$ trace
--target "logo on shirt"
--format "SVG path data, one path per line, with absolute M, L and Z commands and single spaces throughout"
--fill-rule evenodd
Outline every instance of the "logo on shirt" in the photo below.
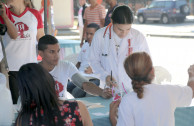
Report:
M 62 94 L 64 90 L 64 86 L 62 85 L 63 84 L 57 81 L 55 81 L 55 88 L 57 96 L 60 96 L 61 92 Z M 62 95 L 63 97 L 63 94 Z
M 15 25 L 18 30 L 18 34 L 20 37 L 21 38 L 25 38 L 29 37 L 29 33 L 24 34 L 26 33 L 24 32 L 29 30 L 29 27 L 25 24 L 23 22 L 19 22 L 15 24 Z

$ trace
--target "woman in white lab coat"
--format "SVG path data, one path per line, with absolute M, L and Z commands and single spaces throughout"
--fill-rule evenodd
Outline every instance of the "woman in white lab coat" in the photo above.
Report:
M 112 23 L 110 24 L 106 27 L 102 28 L 96 32 L 92 42 L 91 47 L 90 60 L 92 69 L 95 74 L 99 74 L 102 81 L 103 81 L 107 84 L 112 84 L 112 81 L 116 81 L 119 88 L 119 89 L 123 89 L 123 87 L 128 91 L 132 89 L 130 84 L 125 84 L 124 82 L 131 82 L 130 78 L 127 75 L 124 69 L 123 64 L 124 61 L 127 56 L 134 52 L 141 52 L 143 51 L 148 53 L 149 55 L 149 49 L 145 38 L 142 33 L 136 30 L 131 27 L 133 22 L 133 14 L 131 10 L 128 6 L 124 5 L 115 8 L 113 12 L 111 17 Z M 100 87 L 104 87 L 106 85 L 100 85 Z M 112 80 L 111 77 L 111 72 L 112 74 Z M 123 82 L 123 86 L 122 85 Z

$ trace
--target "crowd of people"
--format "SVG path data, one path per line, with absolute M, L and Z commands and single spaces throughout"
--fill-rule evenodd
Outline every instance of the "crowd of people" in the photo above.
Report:
M 150 52 L 146 39 L 142 33 L 132 27 L 133 21 L 133 12 L 127 5 L 118 5 L 116 0 L 105 0 L 110 7 L 106 15 L 105 7 L 97 3 L 97 0 L 88 0 L 90 5 L 86 4 L 86 0 L 79 0 L 80 5 L 79 16 L 79 22 L 81 41 L 80 45 L 82 48 L 78 57 L 78 61 L 76 65 L 70 62 L 59 60 L 59 55 L 60 47 L 57 38 L 52 35 L 45 35 L 42 17 L 39 12 L 34 8 L 31 0 L 7 0 L 6 4 L 0 2 L 0 23 L 7 25 L 7 31 L 3 38 L 9 69 L 9 80 L 9 84 L 6 88 L 6 79 L 5 75 L 0 73 L 0 101 L 4 101 L 0 106 L 0 124 L 7 125 L 11 125 L 13 118 L 13 104 L 20 102 L 21 106 L 19 110 L 17 118 L 15 121 L 16 126 L 36 125 L 53 126 L 71 125 L 82 126 L 93 126 L 87 107 L 81 101 L 68 101 L 67 96 L 69 91 L 75 98 L 80 97 L 92 97 L 99 96 L 105 99 L 111 98 L 113 93 L 117 90 L 121 93 L 125 92 L 124 97 L 113 98 L 114 100 L 110 105 L 110 111 L 109 115 L 112 126 L 174 126 L 174 112 L 177 107 L 182 107 L 190 105 L 191 101 L 194 96 L 194 65 L 191 65 L 188 70 L 188 85 L 183 87 L 175 85 L 161 85 L 151 83 L 155 75 Z M 0 51 L 0 60 L 4 61 L 3 53 Z M 41 56 L 42 60 L 37 63 L 37 55 Z M 38 55 L 36 48 L 36 43 L 38 48 Z M 1 68 L 0 72 L 3 72 Z

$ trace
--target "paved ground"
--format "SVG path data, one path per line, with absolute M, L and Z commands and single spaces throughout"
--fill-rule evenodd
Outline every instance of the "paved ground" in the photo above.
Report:
M 149 22 L 146 22 L 146 24 L 139 24 L 135 19 L 135 24 L 134 22 L 133 27 L 139 30 L 147 36 L 165 37 L 171 37 L 180 38 L 178 37 L 185 38 L 194 38 L 194 16 L 187 16 L 187 17 L 184 23 L 177 23 L 165 24 Z M 65 39 L 70 39 L 79 40 L 79 30 L 78 30 L 75 28 L 71 28 L 69 29 L 64 29 L 58 30 L 58 36 L 64 36 Z

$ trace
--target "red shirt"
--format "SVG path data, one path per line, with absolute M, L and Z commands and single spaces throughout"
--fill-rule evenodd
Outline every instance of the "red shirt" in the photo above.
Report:
M 14 23 L 15 22 L 8 8 L 5 6 L 6 13 L 9 19 Z M 0 15 L 0 23 L 3 24 L 4 24 L 4 21 L 2 17 Z

